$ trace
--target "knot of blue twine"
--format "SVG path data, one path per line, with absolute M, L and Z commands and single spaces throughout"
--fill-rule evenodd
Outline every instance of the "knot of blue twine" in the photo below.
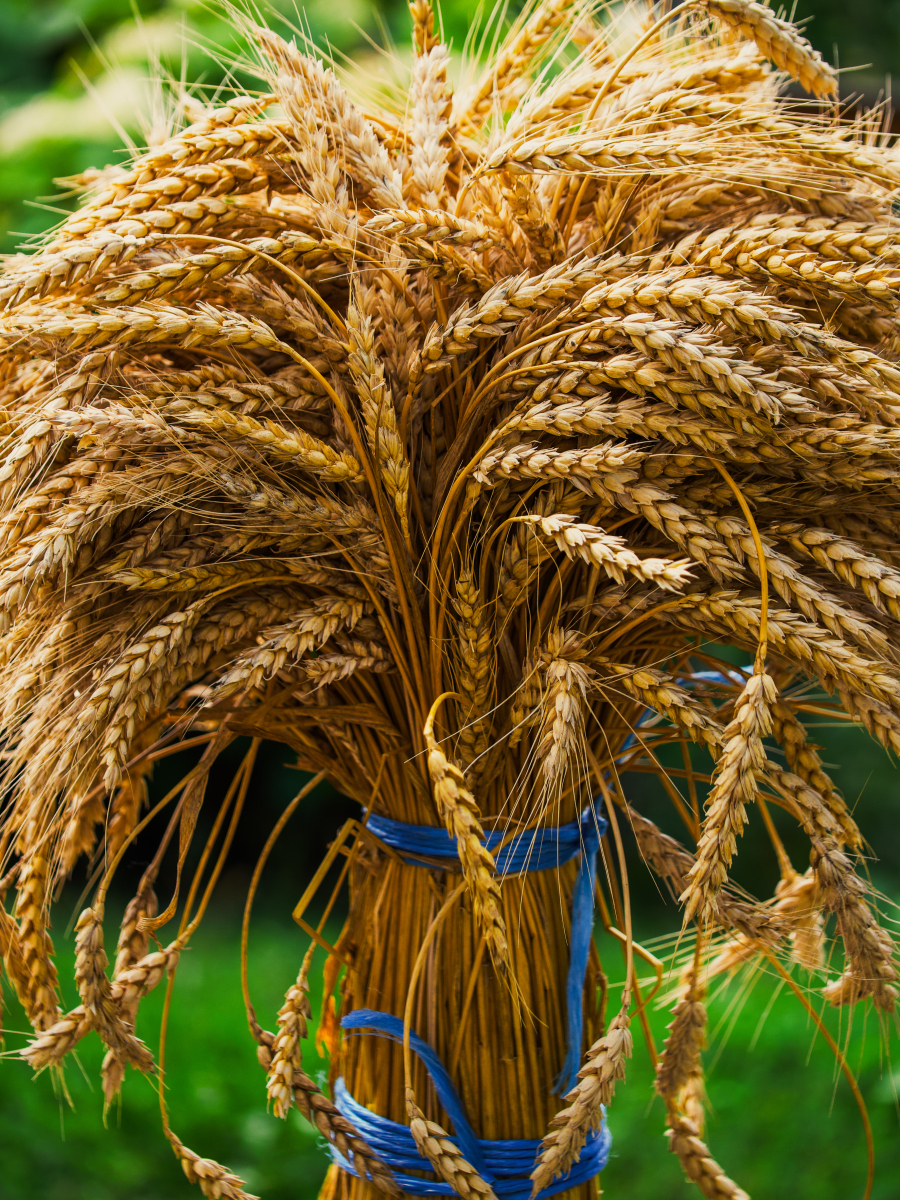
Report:
M 556 868 L 580 855 L 581 860 L 572 900 L 569 966 L 566 985 L 567 1031 L 565 1060 L 553 1086 L 553 1093 L 564 1095 L 574 1086 L 580 1063 L 583 1032 L 583 993 L 592 936 L 596 863 L 600 840 L 607 827 L 607 821 L 599 812 L 603 802 L 596 798 L 578 820 L 561 826 L 526 829 L 505 841 L 506 835 L 497 830 L 488 833 L 483 843 L 492 852 L 499 846 L 494 857 L 498 873 L 505 876 Z M 458 859 L 457 841 L 440 828 L 410 824 L 372 813 L 367 822 L 367 829 L 384 843 L 399 852 L 406 862 L 428 867 L 435 866 L 426 859 Z
M 456 1136 L 449 1138 L 498 1195 L 511 1200 L 527 1200 L 531 1195 L 530 1174 L 537 1162 L 541 1143 L 537 1140 L 483 1140 L 477 1138 L 467 1120 L 461 1100 L 443 1063 L 430 1045 L 411 1031 L 410 1046 L 423 1063 L 434 1085 L 437 1097 L 453 1124 Z M 333 1094 L 338 1109 L 393 1172 L 404 1193 L 419 1196 L 452 1196 L 456 1194 L 449 1184 L 408 1175 L 409 1170 L 432 1170 L 431 1164 L 420 1155 L 409 1127 L 372 1113 L 352 1097 L 342 1079 L 337 1079 Z M 565 1176 L 557 1179 L 537 1195 L 542 1200 L 591 1179 L 603 1169 L 609 1156 L 611 1137 L 604 1120 L 599 1128 L 589 1134 L 579 1160 Z M 373 1010 L 362 1009 L 351 1012 L 340 1021 L 343 1029 L 364 1031 L 402 1043 L 404 1031 L 403 1020 L 393 1015 Z M 354 1175 L 359 1174 L 333 1144 L 331 1154 L 342 1169 Z

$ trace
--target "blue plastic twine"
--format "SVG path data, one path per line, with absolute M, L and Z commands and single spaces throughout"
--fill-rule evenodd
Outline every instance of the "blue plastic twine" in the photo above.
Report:
M 566 989 L 567 1025 L 567 1051 L 563 1066 L 554 1083 L 553 1092 L 565 1095 L 574 1085 L 580 1064 L 583 1029 L 583 993 L 592 936 L 596 861 L 600 838 L 607 828 L 607 821 L 597 812 L 603 802 L 596 798 L 578 820 L 562 826 L 526 829 L 501 846 L 505 835 L 500 831 L 489 832 L 483 843 L 491 851 L 498 847 L 495 857 L 498 874 L 507 875 L 554 869 L 580 855 L 581 861 L 573 895 L 570 952 Z M 458 859 L 456 839 L 440 828 L 410 824 L 372 813 L 367 822 L 368 830 L 414 865 L 433 866 L 427 859 Z
M 466 1118 L 460 1098 L 440 1058 L 429 1044 L 411 1031 L 409 1044 L 425 1066 L 441 1104 L 453 1123 L 456 1136 L 450 1139 L 498 1195 L 511 1200 L 527 1200 L 531 1195 L 530 1174 L 537 1162 L 541 1143 L 537 1140 L 483 1140 L 476 1137 Z M 421 1196 L 455 1196 L 449 1184 L 406 1174 L 411 1170 L 432 1170 L 431 1164 L 420 1156 L 409 1127 L 374 1114 L 357 1102 L 348 1091 L 343 1080 L 339 1078 L 334 1087 L 334 1101 L 341 1114 L 352 1123 L 371 1147 L 394 1173 L 397 1182 L 406 1194 Z M 579 1160 L 567 1175 L 557 1179 L 537 1196 L 543 1200 L 594 1177 L 606 1164 L 612 1140 L 604 1121 L 599 1129 L 589 1134 Z M 340 1020 L 343 1029 L 365 1031 L 402 1043 L 404 1026 L 401 1019 L 390 1014 L 365 1009 L 352 1012 Z M 359 1174 L 332 1144 L 331 1155 L 342 1169 L 354 1175 Z
M 608 822 L 598 813 L 603 801 L 596 797 L 579 820 L 562 826 L 524 830 L 505 843 L 502 831 L 490 831 L 482 843 L 494 853 L 498 873 L 504 875 L 551 869 L 581 856 L 572 904 L 570 959 L 566 987 L 567 1023 L 567 1054 L 552 1091 L 564 1095 L 574 1086 L 580 1062 L 583 1031 L 583 993 L 592 935 L 596 856 Z M 452 1121 L 457 1136 L 451 1139 L 497 1194 L 510 1200 L 528 1200 L 531 1196 L 530 1174 L 539 1156 L 540 1140 L 478 1140 L 467 1120 L 458 1093 L 435 1050 L 411 1031 L 410 1046 L 426 1067 L 442 1106 Z M 431 1169 L 431 1165 L 420 1156 L 409 1127 L 371 1113 L 353 1098 L 341 1077 L 334 1086 L 334 1103 L 391 1170 L 405 1193 L 418 1196 L 455 1196 L 449 1184 L 407 1175 L 404 1171 Z M 434 861 L 459 859 L 456 840 L 439 828 L 409 824 L 371 813 L 366 828 L 411 864 L 433 868 Z M 604 1120 L 600 1129 L 589 1133 L 578 1161 L 565 1177 L 558 1178 L 535 1199 L 543 1200 L 594 1177 L 606 1165 L 612 1140 Z M 403 1022 L 394 1015 L 366 1009 L 353 1011 L 341 1020 L 342 1027 L 403 1041 Z M 743 683 L 742 673 L 709 671 L 691 677 L 717 683 Z M 358 1175 L 348 1160 L 332 1144 L 331 1155 L 343 1170 Z M 622 747 L 622 756 L 639 740 L 633 732 Z M 649 708 L 637 725 L 645 725 L 655 714 Z

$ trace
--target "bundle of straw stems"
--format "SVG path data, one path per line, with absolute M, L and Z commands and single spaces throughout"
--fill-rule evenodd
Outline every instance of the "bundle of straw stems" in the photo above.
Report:
M 135 1032 L 141 998 L 173 973 L 224 862 L 262 741 L 278 741 L 369 811 L 448 830 L 460 848 L 455 869 L 414 866 L 363 831 L 349 852 L 350 919 L 327 961 L 321 1038 L 360 1104 L 412 1128 L 432 1173 L 464 1196 L 493 1193 L 459 1151 L 422 1066 L 384 1038 L 342 1036 L 341 1013 L 371 1007 L 401 1016 L 446 1062 L 479 1138 L 544 1138 L 532 1178 L 536 1193 L 571 1168 L 627 1071 L 632 1019 L 642 1011 L 622 849 L 630 838 L 697 928 L 658 1077 L 672 1149 L 705 1196 L 743 1196 L 702 1142 L 703 993 L 709 976 L 751 960 L 806 967 L 830 1004 L 894 1010 L 896 950 L 856 862 L 863 836 L 805 732 L 805 713 L 840 715 L 900 752 L 900 434 L 898 161 L 877 111 L 841 124 L 830 105 L 836 76 L 792 26 L 750 0 L 689 0 L 659 19 L 654 7 L 540 0 L 455 72 L 428 0 L 413 0 L 409 84 L 364 88 L 300 45 L 244 22 L 264 92 L 188 109 L 191 122 L 121 166 L 83 177 L 84 203 L 33 252 L 10 258 L 0 279 L 3 431 L 0 677 L 6 792 L 0 927 L 4 964 L 36 1032 L 21 1054 L 37 1069 L 57 1069 L 84 1035 L 103 1038 L 106 1102 L 115 1099 L 128 1065 L 158 1080 L 165 1132 L 188 1177 L 208 1196 L 244 1197 L 239 1178 L 184 1146 L 167 1122 L 161 1059 Z M 573 822 L 595 794 L 609 810 L 598 889 L 626 950 L 625 986 L 610 1005 L 597 955 L 587 968 L 583 1070 L 567 1098 L 551 1092 L 563 1060 L 570 907 L 577 865 L 502 879 L 483 837 Z M 332 1169 L 325 1194 L 357 1200 L 397 1190 L 392 1174 L 302 1067 L 308 961 L 269 1031 L 247 1002 L 275 1114 L 297 1104 L 366 1179 Z M 50 896 L 84 860 L 96 890 L 78 923 L 75 1009 L 62 1005 L 49 927 Z M 122 852 L 149 820 L 160 846 L 123 921 L 113 968 L 104 945 L 104 899 Z M 180 881 L 213 761 L 238 735 L 252 738 L 193 877 Z M 756 901 L 729 881 L 746 821 L 765 823 L 783 875 L 776 897 Z M 625 768 L 658 773 L 684 827 L 677 839 L 631 808 L 618 780 Z M 148 814 L 147 777 L 158 758 L 186 743 L 205 747 L 191 774 Z M 809 835 L 810 862 L 791 863 L 770 816 L 777 805 Z M 156 898 L 152 885 L 164 853 L 177 860 L 177 894 Z M 798 109 L 780 96 L 788 76 L 823 100 Z M 685 769 L 667 775 L 657 751 L 681 745 Z M 727 667 L 722 646 L 742 646 L 752 667 Z

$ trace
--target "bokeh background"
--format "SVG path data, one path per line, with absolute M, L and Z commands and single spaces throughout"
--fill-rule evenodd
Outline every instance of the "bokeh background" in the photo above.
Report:
M 60 181 L 162 137 L 183 80 L 206 100 L 225 84 L 240 49 L 233 20 L 205 0 L 0 0 L 0 254 L 20 252 L 73 205 Z M 179 968 L 168 1045 L 168 1094 L 173 1127 L 192 1149 L 225 1162 L 267 1200 L 313 1200 L 327 1166 L 317 1134 L 295 1111 L 282 1123 L 266 1112 L 264 1083 L 246 1027 L 239 984 L 238 931 L 247 884 L 266 832 L 305 779 L 276 746 L 265 749 L 254 775 L 251 799 L 211 913 Z M 710 1141 L 717 1157 L 756 1199 L 835 1200 L 862 1194 L 866 1166 L 860 1117 L 830 1054 L 804 1013 L 766 972 L 757 970 L 712 998 L 709 1054 Z M 35 1081 L 13 1054 L 24 1038 L 24 1016 L 6 993 L 4 1058 L 0 1059 L 0 1200 L 161 1200 L 193 1194 L 161 1134 L 156 1095 L 146 1080 L 129 1074 L 121 1106 L 104 1120 L 98 1070 L 103 1051 L 96 1038 L 87 1038 L 62 1082 L 45 1075 Z M 249 951 L 254 1003 L 269 1027 L 308 943 L 289 915 L 331 840 L 355 807 L 326 787 L 301 806 L 271 858 L 256 906 Z M 795 11 L 816 47 L 844 69 L 842 88 L 872 103 L 890 92 L 890 75 L 900 67 L 900 0 L 798 0 Z M 664 1145 L 660 1104 L 653 1101 L 650 1070 L 640 1044 L 613 1112 L 614 1152 L 602 1182 L 608 1196 L 633 1200 L 686 1200 L 695 1195 Z M 900 899 L 900 812 L 897 771 L 882 750 L 856 729 L 821 727 L 815 733 L 874 848 L 868 871 L 890 902 Z M 829 1025 L 839 1037 L 869 1105 L 879 1165 L 874 1200 L 895 1200 L 900 1193 L 900 1060 L 878 1021 L 829 1012 Z M 276 26 L 280 15 L 368 73 L 409 52 L 404 0 L 310 0 L 302 10 L 276 6 L 262 14 Z M 674 905 L 665 903 L 634 856 L 640 938 L 663 957 L 673 946 L 662 937 L 679 925 Z M 764 842 L 753 825 L 737 860 L 737 876 L 763 896 L 777 881 Z M 84 879 L 77 879 L 57 907 L 60 978 L 71 980 L 73 936 L 65 924 L 77 915 Z M 461 48 L 478 8 L 473 0 L 446 0 L 442 7 L 445 35 Z M 110 916 L 119 915 L 151 850 L 138 842 L 124 865 Z M 665 826 L 666 799 L 645 775 L 626 781 L 636 803 Z M 161 763 L 153 787 L 164 792 L 191 763 L 188 752 Z M 162 988 L 142 1005 L 140 1033 L 153 1044 Z M 622 983 L 618 945 L 598 934 L 598 945 L 611 980 Z M 784 828 L 797 868 L 805 869 L 803 843 Z M 305 1055 L 313 1073 L 327 1070 L 310 1041 Z M 664 1036 L 666 1009 L 650 1016 L 658 1044 Z M 234 762 L 223 761 L 216 792 L 242 750 L 234 746 Z M 172 880 L 161 877 L 159 895 L 166 896 Z

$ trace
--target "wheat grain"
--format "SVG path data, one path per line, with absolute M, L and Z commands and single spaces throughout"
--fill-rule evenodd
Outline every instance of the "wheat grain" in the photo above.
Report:
M 428 768 L 438 812 L 444 820 L 450 835 L 456 839 L 458 852 L 464 875 L 470 890 L 478 921 L 494 961 L 501 965 L 508 960 L 508 947 L 505 922 L 501 912 L 500 888 L 496 878 L 496 868 L 490 851 L 483 845 L 484 835 L 476 800 L 467 786 L 463 772 L 449 761 L 429 728 L 426 734 Z
M 697 1125 L 685 1115 L 671 1111 L 667 1117 L 668 1130 L 666 1135 L 670 1140 L 670 1149 L 677 1155 L 687 1176 L 709 1200 L 749 1200 L 748 1194 L 731 1180 L 727 1176 L 719 1165 L 712 1159 L 706 1146 L 701 1139 Z
M 589 1132 L 599 1127 L 604 1109 L 611 1102 L 617 1083 L 625 1078 L 625 1061 L 632 1055 L 632 1040 L 627 1012 L 623 1008 L 613 1019 L 606 1034 L 593 1045 L 587 1053 L 575 1087 L 565 1098 L 568 1105 L 552 1120 L 549 1132 L 542 1141 L 536 1166 L 531 1175 L 534 1196 L 561 1175 L 566 1174 L 578 1159 Z
M 772 59 L 778 66 L 800 82 L 805 89 L 819 96 L 837 95 L 837 82 L 835 72 L 797 31 L 791 23 L 776 16 L 767 7 L 752 0 L 702 0 L 703 6 L 709 13 L 754 41 L 763 53 Z
M 429 0 L 410 0 L 408 7 L 413 21 L 412 40 L 415 52 L 417 56 L 427 55 L 438 43 L 434 35 L 434 12 Z
M 483 1179 L 439 1125 L 432 1121 L 428 1121 L 416 1102 L 412 1089 L 407 1088 L 406 1105 L 410 1129 L 420 1155 L 429 1162 L 438 1176 L 449 1184 L 455 1194 L 463 1197 L 481 1196 L 488 1200 L 496 1200 L 494 1191 Z
M 746 819 L 746 805 L 754 800 L 757 792 L 756 772 L 761 769 L 765 756 L 762 740 L 771 730 L 771 706 L 777 698 L 777 691 L 771 676 L 763 673 L 752 674 L 735 704 L 734 716 L 722 733 L 723 749 L 717 764 L 714 783 L 706 805 L 707 813 L 698 847 L 697 861 L 690 871 L 688 887 L 681 898 L 685 903 L 685 920 L 697 917 L 700 922 L 707 921 L 727 876 L 727 870 L 736 851 L 736 839 L 742 834 Z
M 293 1099 L 293 1081 L 295 1074 L 302 1071 L 300 1041 L 307 1036 L 307 1023 L 312 1014 L 308 996 L 307 965 L 305 962 L 296 982 L 289 990 L 278 1016 L 278 1031 L 274 1038 L 271 1049 L 271 1061 L 267 1070 L 267 1089 L 276 1117 L 286 1117 Z

